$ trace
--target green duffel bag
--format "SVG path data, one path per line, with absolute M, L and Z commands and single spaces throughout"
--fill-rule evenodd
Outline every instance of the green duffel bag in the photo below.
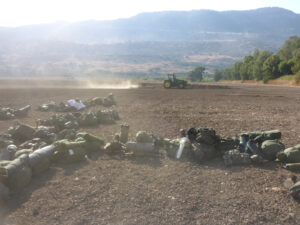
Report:
M 98 137 L 88 133 L 82 132 L 83 133 L 78 133 L 76 136 L 76 137 L 80 137 L 84 138 L 87 142 L 98 142 L 100 145 L 104 145 L 105 144 L 104 140 Z
M 138 133 L 137 131 L 136 138 L 136 142 L 141 143 L 149 143 L 154 142 L 154 141 L 151 134 L 145 131 L 139 131 Z
M 50 146 L 46 146 L 40 149 L 38 149 L 28 155 L 29 159 L 29 164 L 31 168 L 34 175 L 39 174 L 44 171 L 50 167 L 53 155 L 55 150 L 55 146 L 53 145 L 48 145 Z
M 29 159 L 28 155 L 23 155 L 18 158 L 12 161 L 7 165 L 4 167 L 0 167 L 0 178 L 2 182 L 8 186 L 11 190 L 15 190 L 16 191 L 21 189 L 29 184 L 31 180 L 32 176 L 32 171 L 30 167 L 29 166 Z
M 56 161 L 67 162 L 76 162 L 81 161 L 85 159 L 86 152 L 85 148 L 79 147 L 75 147 L 71 149 L 57 149 L 54 153 L 54 158 Z
M 271 130 L 269 131 L 263 131 L 260 133 L 255 133 L 257 132 L 251 133 L 250 133 L 249 137 L 251 138 L 249 139 L 254 139 L 254 141 L 260 144 L 265 141 L 268 140 L 277 140 L 281 138 L 281 132 L 278 130 Z
M 19 156 L 26 154 L 24 155 L 28 155 L 34 151 L 31 149 L 21 149 L 23 150 L 18 150 L 15 154 L 15 158 L 21 157 Z
M 86 141 L 81 139 L 82 140 L 74 141 L 70 141 L 66 139 L 64 139 L 62 140 L 57 141 L 53 144 L 59 149 L 67 149 L 65 150 L 72 149 L 77 147 L 81 147 L 84 148 L 86 145 Z
M 300 163 L 300 144 L 299 144 L 295 146 L 290 148 L 285 149 L 283 152 L 279 152 L 277 155 L 278 160 L 282 162 L 289 163 Z
M 277 153 L 282 152 L 285 148 L 284 144 L 283 144 L 277 140 L 267 140 L 262 143 L 261 150 L 265 158 L 271 161 L 274 161 L 276 158 Z

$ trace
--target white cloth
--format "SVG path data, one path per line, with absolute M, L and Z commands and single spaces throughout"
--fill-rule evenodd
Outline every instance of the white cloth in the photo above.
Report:
M 74 99 L 69 100 L 67 101 L 69 106 L 74 107 L 76 110 L 80 110 L 86 107 L 81 101 L 77 101 Z

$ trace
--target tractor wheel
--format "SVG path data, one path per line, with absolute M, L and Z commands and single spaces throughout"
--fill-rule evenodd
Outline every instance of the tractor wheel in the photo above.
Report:
M 171 82 L 169 81 L 164 81 L 164 88 L 168 88 L 167 89 L 171 88 Z
M 178 88 L 181 89 L 185 88 L 184 87 L 184 85 L 185 84 L 182 83 L 178 84 Z

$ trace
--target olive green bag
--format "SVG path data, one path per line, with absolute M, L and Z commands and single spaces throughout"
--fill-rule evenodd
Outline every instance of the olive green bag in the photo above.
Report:
M 283 152 L 279 152 L 277 155 L 278 160 L 282 162 L 289 163 L 300 163 L 300 144 L 299 144 L 295 146 L 290 148 L 285 149 Z
M 23 155 L 18 158 L 12 161 L 4 167 L 0 167 L 0 177 L 1 181 L 5 184 L 12 190 L 19 190 L 26 186 L 30 183 L 32 176 L 32 171 L 30 167 L 29 166 L 29 159 L 28 155 Z

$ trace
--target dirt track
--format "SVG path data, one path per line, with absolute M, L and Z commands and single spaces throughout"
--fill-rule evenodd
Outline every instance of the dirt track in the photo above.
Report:
M 32 183 L 21 192 L 13 196 L 7 208 L 1 210 L 6 215 L 5 224 L 122 224 L 284 224 L 300 224 L 300 204 L 292 199 L 282 185 L 283 181 L 293 173 L 280 168 L 278 164 L 270 162 L 260 167 L 255 166 L 226 168 L 221 159 L 199 164 L 191 162 L 179 162 L 167 158 L 138 160 L 113 158 L 101 154 L 87 162 L 65 165 L 53 165 L 46 173 L 34 178 Z M 30 103 L 34 107 L 27 118 L 21 120 L 33 126 L 36 118 L 49 118 L 49 113 L 39 112 L 35 110 L 38 105 L 49 100 L 62 101 L 76 97 L 83 99 L 98 96 L 106 96 L 109 92 L 113 92 L 118 103 L 116 107 L 122 120 L 116 125 L 84 129 L 110 141 L 114 133 L 119 131 L 119 123 L 128 122 L 131 127 L 131 140 L 138 130 L 148 130 L 159 136 L 173 138 L 177 137 L 180 128 L 199 127 L 212 127 L 222 136 L 230 136 L 244 132 L 257 130 L 280 129 L 283 134 L 282 142 L 288 147 L 300 143 L 300 88 L 246 85 L 218 86 L 199 86 L 199 88 L 182 90 L 165 90 L 159 86 L 149 84 L 138 89 L 118 90 L 83 89 L 0 89 L 0 104 L 17 108 Z M 5 132 L 15 121 L 0 121 L 0 132 Z M 300 174 L 296 174 L 300 180 Z

